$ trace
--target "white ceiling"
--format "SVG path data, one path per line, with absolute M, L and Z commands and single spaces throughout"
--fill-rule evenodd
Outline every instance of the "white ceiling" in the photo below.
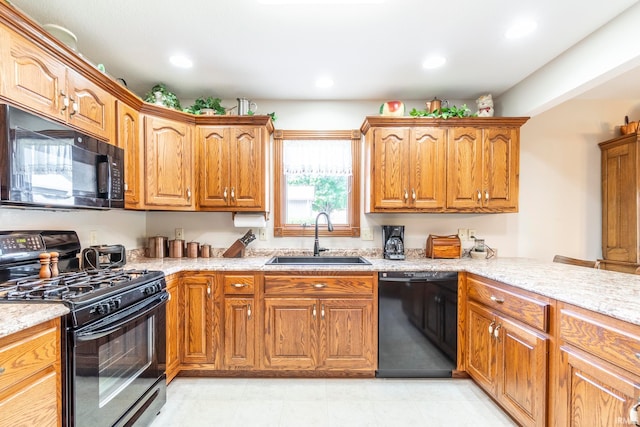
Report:
M 498 96 L 636 3 L 632 0 L 466 0 L 437 2 L 426 0 L 385 0 L 382 4 L 362 5 L 264 5 L 255 0 L 183 0 L 179 2 L 164 0 L 10 0 L 13 4 L 41 24 L 53 23 L 66 27 L 78 36 L 78 52 L 94 63 L 102 63 L 113 77 L 124 79 L 132 91 L 142 96 L 156 83 L 163 82 L 182 99 L 193 99 L 202 95 L 229 99 L 242 96 L 254 99 L 289 100 L 425 100 L 434 96 L 451 99 L 474 99 L 485 92 Z M 524 39 L 506 40 L 502 34 L 516 19 L 532 17 L 538 22 L 537 32 Z M 174 68 L 169 62 L 169 55 L 183 53 L 193 59 L 194 67 L 187 70 Z M 432 54 L 442 54 L 448 59 L 445 66 L 435 70 L 423 70 L 422 61 Z M 331 76 L 335 83 L 330 89 L 317 89 L 313 82 L 322 75 Z M 611 96 L 606 88 L 594 93 Z

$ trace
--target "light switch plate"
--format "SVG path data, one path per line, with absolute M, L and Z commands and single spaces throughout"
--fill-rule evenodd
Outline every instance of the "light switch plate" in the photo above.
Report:
M 468 240 L 468 235 L 469 237 L 468 230 L 468 229 L 459 228 L 458 231 L 458 236 L 462 242 Z
M 91 230 L 89 234 L 89 242 L 90 246 L 94 246 L 98 245 L 98 240 L 97 231 L 93 230 Z
M 184 229 L 182 228 L 176 228 L 175 231 L 175 236 L 176 240 L 184 240 Z
M 259 240 L 264 241 L 268 240 L 267 239 L 267 232 L 266 228 L 260 228 L 259 231 Z
M 373 239 L 373 232 L 372 228 L 362 228 L 361 231 L 361 239 L 363 240 L 372 241 Z

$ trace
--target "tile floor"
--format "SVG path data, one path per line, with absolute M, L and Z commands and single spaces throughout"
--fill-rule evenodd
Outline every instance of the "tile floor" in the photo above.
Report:
M 167 403 L 150 427 L 243 426 L 294 426 L 299 427 L 322 426 L 372 426 L 388 426 L 392 427 L 413 426 L 452 426 L 496 427 L 517 425 L 498 408 L 472 381 L 467 379 L 268 379 L 242 378 L 175 378 L 168 388 Z

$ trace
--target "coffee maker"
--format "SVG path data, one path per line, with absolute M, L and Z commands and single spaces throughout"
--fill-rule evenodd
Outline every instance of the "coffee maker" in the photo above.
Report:
M 386 225 L 382 226 L 383 248 L 383 253 L 384 259 L 395 260 L 405 260 L 404 247 L 404 226 L 392 226 Z

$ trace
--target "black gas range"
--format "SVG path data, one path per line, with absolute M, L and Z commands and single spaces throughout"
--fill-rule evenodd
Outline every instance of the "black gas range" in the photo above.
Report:
M 165 321 L 166 302 L 169 296 L 163 272 L 122 268 L 80 270 L 78 256 L 81 249 L 77 234 L 72 231 L 37 230 L 33 231 L 0 231 L 0 314 L 4 303 L 61 303 L 69 307 L 70 313 L 62 319 L 63 422 L 65 426 L 91 426 L 148 425 L 166 401 L 165 369 L 166 362 Z M 42 277 L 40 257 L 42 253 L 56 253 L 59 274 L 53 277 Z M 51 266 L 45 266 L 47 274 Z

